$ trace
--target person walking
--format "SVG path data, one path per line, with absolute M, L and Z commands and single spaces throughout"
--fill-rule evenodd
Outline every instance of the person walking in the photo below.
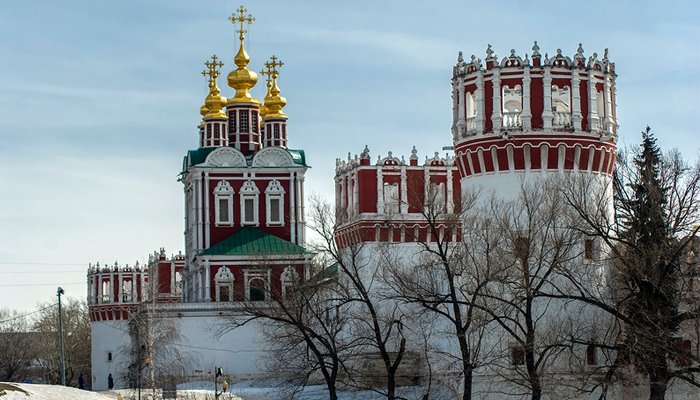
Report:
M 114 382 L 111 372 L 108 376 L 108 389 L 111 390 L 114 388 Z
M 80 373 L 78 380 L 79 389 L 82 390 L 84 390 L 84 378 L 82 373 Z

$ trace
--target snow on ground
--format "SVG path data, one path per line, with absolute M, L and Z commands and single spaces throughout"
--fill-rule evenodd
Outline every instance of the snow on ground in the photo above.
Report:
M 0 400 L 73 400 L 116 400 L 116 394 L 112 393 L 101 393 L 82 390 L 68 387 L 52 385 L 27 384 L 15 383 L 0 383 Z
M 115 400 L 120 393 L 124 400 L 138 399 L 137 390 L 129 389 L 105 392 L 93 392 L 55 385 L 22 384 L 18 383 L 0 383 L 0 400 Z M 231 385 L 229 392 L 220 396 L 220 400 L 285 400 L 290 399 L 290 395 L 281 388 L 275 382 L 253 381 L 245 381 Z M 214 400 L 213 383 L 201 381 L 178 385 L 178 400 Z M 308 386 L 300 393 L 296 394 L 293 398 L 299 400 L 324 400 L 328 398 L 328 393 L 324 386 Z M 371 391 L 343 391 L 339 393 L 339 400 L 367 400 L 380 399 L 385 397 Z M 423 389 L 419 387 L 405 387 L 399 389 L 399 394 L 408 399 L 422 399 Z M 150 391 L 142 388 L 141 399 L 150 399 Z M 438 397 L 448 399 L 454 396 Z M 435 387 L 432 394 L 436 394 Z

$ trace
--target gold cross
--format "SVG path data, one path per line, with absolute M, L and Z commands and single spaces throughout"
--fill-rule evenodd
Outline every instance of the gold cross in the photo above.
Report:
M 209 85 L 214 84 L 219 75 L 219 70 L 217 69 L 223 66 L 223 62 L 217 62 L 218 58 L 216 55 L 212 55 L 211 60 L 213 61 L 207 61 L 204 63 L 208 70 L 202 71 L 202 75 L 208 78 Z
M 276 78 L 279 72 L 277 69 L 279 67 L 281 68 L 284 64 L 285 63 L 280 60 L 278 63 L 277 59 L 278 60 L 276 56 L 272 55 L 270 59 L 271 59 L 271 61 L 265 63 L 265 66 L 273 77 L 274 78 Z
M 234 25 L 238 23 L 240 24 L 240 28 L 238 29 L 240 40 L 244 40 L 244 35 L 247 31 L 244 28 L 244 23 L 251 24 L 255 19 L 249 14 L 246 16 L 247 9 L 241 5 L 238 10 L 238 16 L 234 13 L 229 17 L 229 21 Z
M 269 67 L 268 68 L 266 64 L 266 71 L 265 69 L 260 71 L 261 76 L 264 76 L 265 78 L 268 90 L 271 84 L 271 77 L 272 73 Z

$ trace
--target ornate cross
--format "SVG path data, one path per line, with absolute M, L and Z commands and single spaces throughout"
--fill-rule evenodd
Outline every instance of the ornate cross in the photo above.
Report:
M 244 35 L 247 31 L 244 28 L 244 23 L 251 24 L 255 19 L 249 14 L 246 16 L 247 9 L 241 5 L 238 10 L 238 14 L 233 14 L 229 17 L 229 21 L 234 25 L 238 23 L 240 24 L 240 28 L 238 29 L 240 40 L 244 40 Z
M 201 71 L 203 76 L 208 77 L 208 81 L 211 86 L 219 76 L 219 72 L 218 68 L 222 68 L 223 64 L 221 61 L 217 62 L 218 58 L 216 55 L 212 55 L 211 60 L 213 61 L 207 61 L 204 63 L 208 70 Z
M 275 55 L 272 55 L 270 59 L 271 61 L 265 63 L 265 66 L 268 70 L 271 75 L 275 78 L 277 77 L 279 71 L 276 69 L 279 67 L 281 68 L 284 64 L 285 63 L 280 60 L 279 62 Z

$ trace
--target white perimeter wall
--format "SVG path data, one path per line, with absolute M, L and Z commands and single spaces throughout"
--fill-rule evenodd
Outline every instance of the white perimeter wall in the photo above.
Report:
M 115 388 L 126 387 L 127 383 L 126 376 L 127 369 L 130 362 L 129 357 L 130 341 L 127 321 L 119 320 L 121 321 L 107 321 L 91 322 L 91 329 L 92 351 L 91 353 L 92 373 L 92 390 L 98 391 L 108 389 L 108 376 L 111 372 L 115 383 Z M 112 352 L 112 361 L 108 361 L 108 353 Z

